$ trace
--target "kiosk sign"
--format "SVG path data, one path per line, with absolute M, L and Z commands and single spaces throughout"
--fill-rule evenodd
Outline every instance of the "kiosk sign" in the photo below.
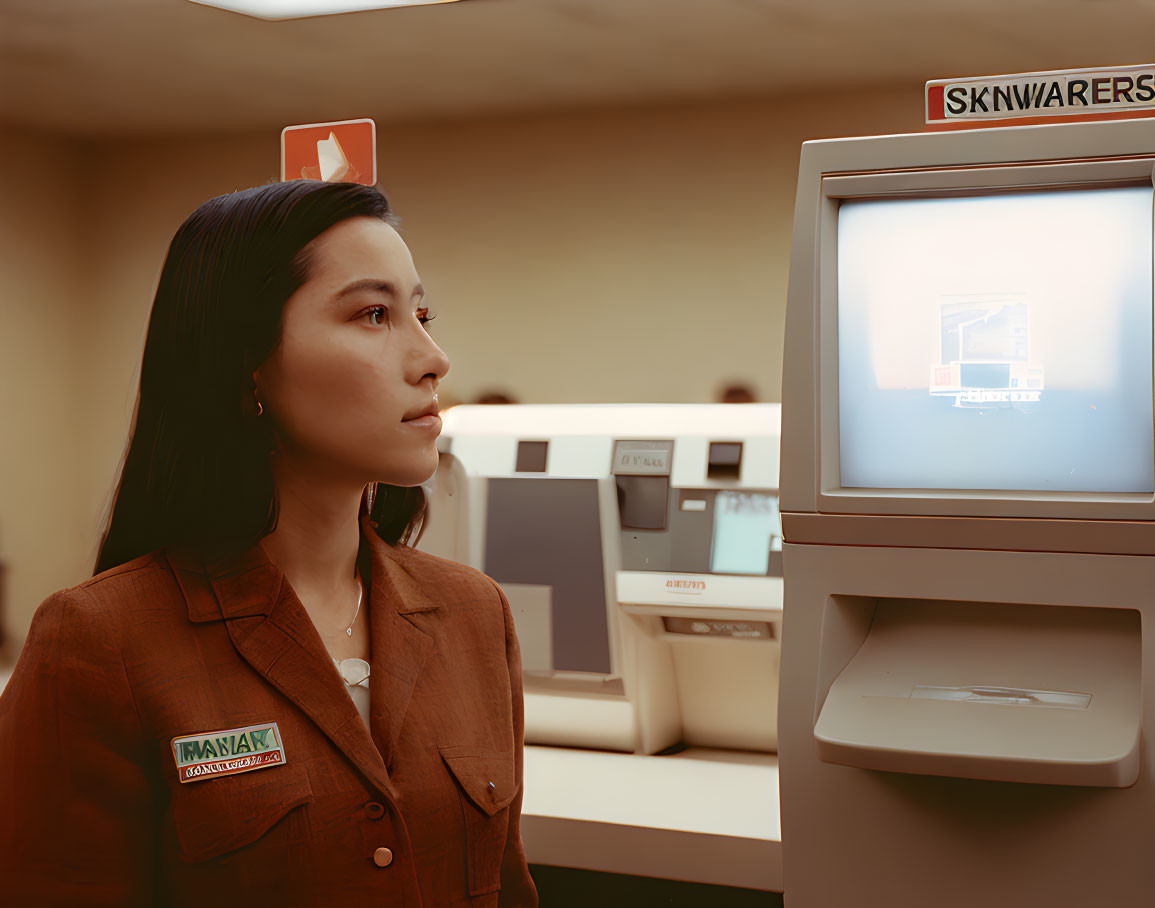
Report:
M 1083 119 L 1108 118 L 1155 115 L 1155 65 L 1030 73 L 977 78 L 932 80 L 926 83 L 926 124 L 931 125 L 953 124 L 960 125 L 969 121 L 1000 121 L 1074 116 Z
M 283 129 L 281 135 L 281 180 L 311 179 L 329 182 L 355 182 L 374 186 L 377 180 L 376 169 L 375 125 L 371 118 L 290 126 Z

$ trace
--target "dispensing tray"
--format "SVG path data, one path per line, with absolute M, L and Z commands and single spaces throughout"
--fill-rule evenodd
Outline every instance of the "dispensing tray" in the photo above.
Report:
M 826 602 L 821 650 L 827 640 L 844 641 L 855 626 L 866 631 L 861 644 L 833 682 L 819 710 L 814 732 L 818 756 L 824 762 L 875 770 L 1015 782 L 1127 788 L 1138 777 L 1142 703 L 1140 614 L 1124 609 L 835 596 Z

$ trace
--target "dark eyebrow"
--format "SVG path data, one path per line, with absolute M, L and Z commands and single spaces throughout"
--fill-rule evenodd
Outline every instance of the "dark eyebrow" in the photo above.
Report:
M 356 281 L 343 288 L 334 295 L 333 301 L 336 301 L 351 293 L 362 290 L 374 290 L 396 298 L 398 294 L 395 286 L 392 282 L 378 279 L 368 278 Z M 413 289 L 413 297 L 419 297 L 424 296 L 425 292 L 423 287 L 419 282 Z

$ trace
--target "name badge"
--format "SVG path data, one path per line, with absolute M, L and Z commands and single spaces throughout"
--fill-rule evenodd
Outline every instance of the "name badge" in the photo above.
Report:
M 180 783 L 234 774 L 284 764 L 285 760 L 283 745 L 276 722 L 206 733 L 183 736 L 172 739 L 172 746 Z

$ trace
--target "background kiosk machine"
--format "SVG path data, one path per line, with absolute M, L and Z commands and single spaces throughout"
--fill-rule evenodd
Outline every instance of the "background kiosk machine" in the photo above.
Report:
M 1155 727 L 1155 456 L 1153 452 L 1152 296 L 1154 120 L 1131 120 L 812 142 L 803 145 L 796 206 L 785 345 L 782 466 L 785 599 L 779 726 L 786 903 L 792 908 L 839 906 L 1147 906 L 1155 904 L 1155 773 L 1142 729 Z
M 530 861 L 771 890 L 780 890 L 776 711 L 782 584 L 777 460 L 780 410 L 777 404 L 736 405 L 518 405 L 453 407 L 444 414 L 440 465 L 431 485 L 430 526 L 418 547 L 478 567 L 499 582 L 510 603 L 523 654 L 527 746 L 525 760 L 524 836 Z

